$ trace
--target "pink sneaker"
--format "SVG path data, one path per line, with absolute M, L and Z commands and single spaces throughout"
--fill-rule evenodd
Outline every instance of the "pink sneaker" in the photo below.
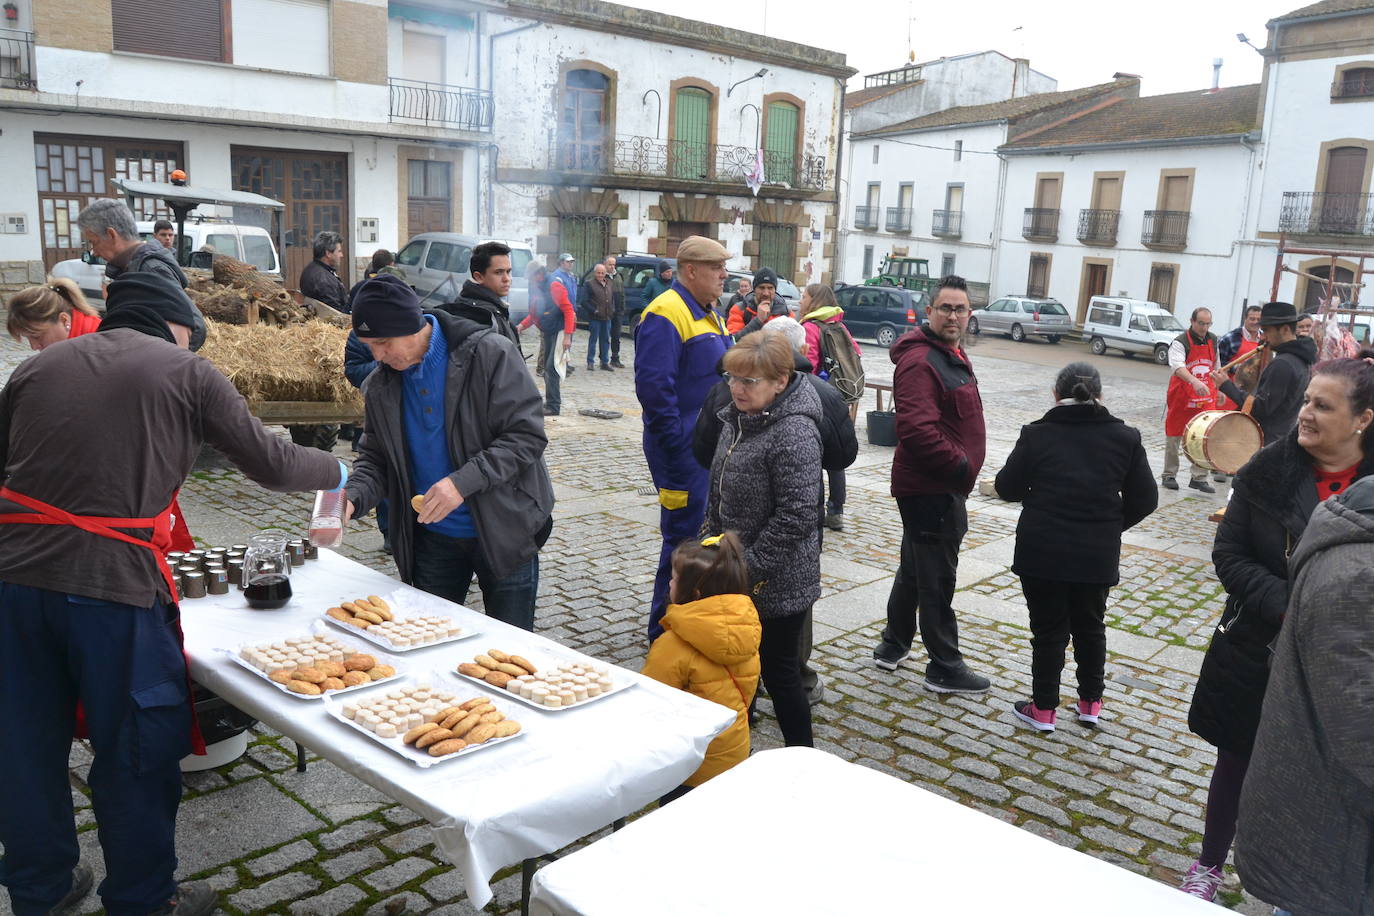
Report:
M 1101 699 L 1090 701 L 1079 699 L 1076 704 L 1077 715 L 1078 721 L 1088 727 L 1095 727 L 1098 723 L 1102 707 Z
M 1179 889 L 1186 894 L 1208 901 L 1212 902 L 1223 879 L 1223 866 L 1205 867 L 1195 860 L 1181 883 Z
M 1043 732 L 1051 732 L 1055 730 L 1056 714 L 1056 709 L 1043 710 L 1037 707 L 1034 702 L 1029 700 L 1014 703 L 1013 710 L 1016 717 L 1036 729 Z

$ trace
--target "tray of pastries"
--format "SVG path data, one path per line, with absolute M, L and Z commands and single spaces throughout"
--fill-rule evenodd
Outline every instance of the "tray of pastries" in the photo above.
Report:
M 547 711 L 561 711 L 585 705 L 634 686 L 634 681 L 611 666 L 588 659 L 552 658 L 539 657 L 537 661 L 498 649 L 489 649 L 484 653 L 477 654 L 472 661 L 459 664 L 455 672 L 459 677 L 503 690 L 509 697 L 527 705 Z
M 328 633 L 290 637 L 275 642 L 241 646 L 235 650 L 221 650 L 237 663 L 285 692 L 304 699 L 319 699 L 327 694 L 346 692 L 388 681 L 398 676 L 397 670 L 376 657 Z
M 327 622 L 390 651 L 401 653 L 478 636 L 479 631 L 462 627 L 452 617 L 434 613 L 418 613 L 421 607 L 407 609 L 410 598 L 394 593 L 388 600 L 375 595 L 343 601 L 326 610 L 324 618 Z

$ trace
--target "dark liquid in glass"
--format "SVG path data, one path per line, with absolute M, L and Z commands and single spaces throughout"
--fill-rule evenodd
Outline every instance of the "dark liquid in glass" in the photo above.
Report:
M 289 579 L 286 575 L 267 575 L 256 579 L 244 589 L 244 595 L 250 607 L 257 609 L 278 609 L 287 604 L 293 594 Z

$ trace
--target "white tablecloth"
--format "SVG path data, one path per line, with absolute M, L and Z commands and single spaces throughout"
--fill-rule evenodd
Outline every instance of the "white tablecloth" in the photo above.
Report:
M 1160 883 L 1067 848 L 882 773 L 809 748 L 763 751 L 666 807 L 633 822 L 625 828 L 536 872 L 530 912 L 539 916 L 663 916 L 735 913 L 832 916 L 839 913 L 1035 913 L 1146 916 L 1174 913 L 1215 914 L 1215 907 Z
M 434 830 L 437 845 L 463 873 L 469 898 L 479 909 L 493 897 L 488 879 L 502 867 L 555 850 L 638 809 L 680 783 L 700 765 L 708 742 L 733 721 L 733 711 L 618 668 L 616 676 L 638 681 L 634 687 L 582 708 L 556 714 L 516 705 L 526 735 L 516 740 L 422 770 L 326 714 L 323 701 L 298 699 L 280 691 L 216 650 L 304 635 L 327 608 L 358 596 L 391 594 L 399 589 L 422 595 L 396 581 L 328 550 L 292 574 L 292 603 L 278 611 L 253 611 L 238 591 L 183 602 L 183 626 L 193 677 L 211 690 L 428 819 Z M 467 629 L 481 629 L 483 636 L 399 654 L 367 649 L 402 671 L 448 671 L 490 647 L 524 655 L 571 652 L 555 643 L 445 601 L 445 610 Z M 483 688 L 456 678 L 451 685 L 456 692 L 478 694 Z M 345 695 L 366 698 L 367 690 Z

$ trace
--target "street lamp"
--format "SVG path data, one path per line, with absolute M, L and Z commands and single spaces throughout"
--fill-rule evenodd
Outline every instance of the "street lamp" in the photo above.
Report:
M 730 96 L 734 88 L 744 83 L 754 79 L 761 78 L 769 72 L 767 68 L 761 68 L 756 73 L 733 84 L 727 89 L 727 97 Z

